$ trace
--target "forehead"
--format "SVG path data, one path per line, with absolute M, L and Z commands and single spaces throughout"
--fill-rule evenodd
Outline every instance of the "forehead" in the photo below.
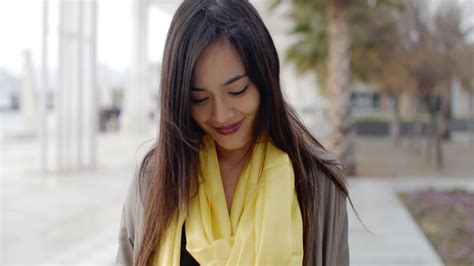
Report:
M 238 52 L 233 45 L 226 41 L 221 40 L 211 44 L 207 47 L 204 50 L 198 58 L 194 71 L 194 86 L 203 87 L 213 87 L 218 86 L 228 79 L 233 77 L 238 74 L 245 74 L 245 68 Z

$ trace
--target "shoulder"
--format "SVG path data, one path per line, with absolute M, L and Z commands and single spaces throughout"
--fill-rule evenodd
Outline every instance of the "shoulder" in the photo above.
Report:
M 156 163 L 156 154 L 155 149 L 151 149 L 145 156 L 141 162 L 137 172 L 134 177 L 136 181 L 138 188 L 139 193 L 142 197 L 143 199 L 146 194 L 150 185 L 151 177 L 154 168 Z
M 125 201 L 125 206 L 124 206 L 126 213 L 132 221 L 138 221 L 142 219 L 141 214 L 144 212 L 146 197 L 150 184 L 152 171 L 156 161 L 154 150 L 150 150 L 141 161 L 139 165 L 135 168 L 133 176 L 129 186 Z M 136 226 L 141 226 L 138 222 Z
M 138 251 L 135 247 L 140 241 L 142 229 L 142 224 L 144 216 L 144 208 L 145 194 L 148 190 L 150 181 L 150 177 L 155 161 L 154 152 L 150 151 L 141 162 L 141 164 L 135 168 L 134 173 L 129 185 L 127 194 L 126 194 L 122 212 L 122 217 L 119 232 L 119 247 L 116 260 L 118 264 L 131 265 L 137 259 Z
M 145 197 L 149 187 L 151 178 L 151 174 L 156 160 L 153 149 L 141 160 L 139 165 L 135 167 L 133 176 L 130 182 L 128 190 L 125 201 L 125 210 L 129 212 L 130 218 L 134 219 L 136 214 L 138 210 L 142 210 L 144 207 Z
M 312 147 L 311 150 L 312 155 L 316 157 L 321 163 L 322 164 L 318 167 L 321 168 L 326 168 L 329 172 L 326 174 L 331 174 L 338 178 L 343 179 L 345 179 L 345 176 L 342 164 L 333 154 L 326 150 L 320 147 Z M 319 169 L 320 171 L 325 169 Z M 329 178 L 324 178 L 325 180 Z
M 347 204 L 347 199 L 348 187 L 341 163 L 331 154 L 323 149 L 313 149 L 314 154 L 321 160 L 322 166 L 317 167 L 315 172 L 315 195 L 317 203 L 314 215 L 317 222 L 317 229 L 319 232 L 315 241 L 315 249 L 314 256 L 310 258 L 311 264 L 320 265 L 349 265 L 348 221 Z
M 272 142 L 268 140 L 266 149 L 265 168 L 268 169 L 278 167 L 285 167 L 292 166 L 292 163 L 290 158 L 288 154 L 285 152 L 281 150 L 271 143 Z
M 312 149 L 312 153 L 318 158 L 321 163 L 315 170 L 316 176 L 316 196 L 319 201 L 319 213 L 324 216 L 343 217 L 347 215 L 346 203 L 348 191 L 348 186 L 345 174 L 341 163 L 334 155 L 322 148 L 317 147 Z
M 346 196 L 341 187 L 347 189 L 347 183 L 342 165 L 338 159 L 331 153 L 320 147 L 311 147 L 310 151 L 312 156 L 317 158 L 319 163 L 310 165 L 308 171 L 309 172 L 313 173 L 316 194 L 320 201 L 327 202 L 332 201 L 333 203 L 342 204 L 342 201 L 345 201 Z M 292 161 L 288 154 L 274 145 L 269 141 L 266 149 L 265 170 L 269 170 L 281 172 L 294 172 Z

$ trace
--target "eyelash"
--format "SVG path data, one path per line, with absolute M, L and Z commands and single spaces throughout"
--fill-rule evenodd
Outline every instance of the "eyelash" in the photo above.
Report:
M 246 85 L 244 88 L 239 91 L 235 92 L 230 92 L 228 93 L 234 96 L 239 96 L 243 94 L 247 89 L 249 86 L 250 85 Z M 192 103 L 194 104 L 198 104 L 202 103 L 208 99 L 210 97 L 204 97 L 206 98 L 198 99 L 191 99 Z
M 203 103 L 206 99 L 207 101 L 208 97 L 201 99 L 191 99 L 191 102 L 194 104 L 198 104 Z
M 247 89 L 249 85 L 246 85 L 242 90 L 235 92 L 230 92 L 231 95 L 233 95 L 237 96 L 243 94 Z

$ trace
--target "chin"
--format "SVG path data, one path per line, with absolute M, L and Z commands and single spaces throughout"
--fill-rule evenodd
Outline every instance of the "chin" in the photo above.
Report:
M 250 138 L 241 138 L 243 137 L 232 139 L 232 136 L 217 136 L 219 137 L 214 137 L 215 142 L 222 148 L 226 150 L 236 150 L 244 148 L 249 143 L 248 139 Z

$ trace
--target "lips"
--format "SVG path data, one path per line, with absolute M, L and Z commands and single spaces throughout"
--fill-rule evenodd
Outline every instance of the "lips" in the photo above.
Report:
M 220 127 L 213 127 L 219 134 L 224 135 L 230 135 L 238 131 L 244 119 L 242 119 L 242 120 L 236 123 L 231 124 L 226 126 Z

